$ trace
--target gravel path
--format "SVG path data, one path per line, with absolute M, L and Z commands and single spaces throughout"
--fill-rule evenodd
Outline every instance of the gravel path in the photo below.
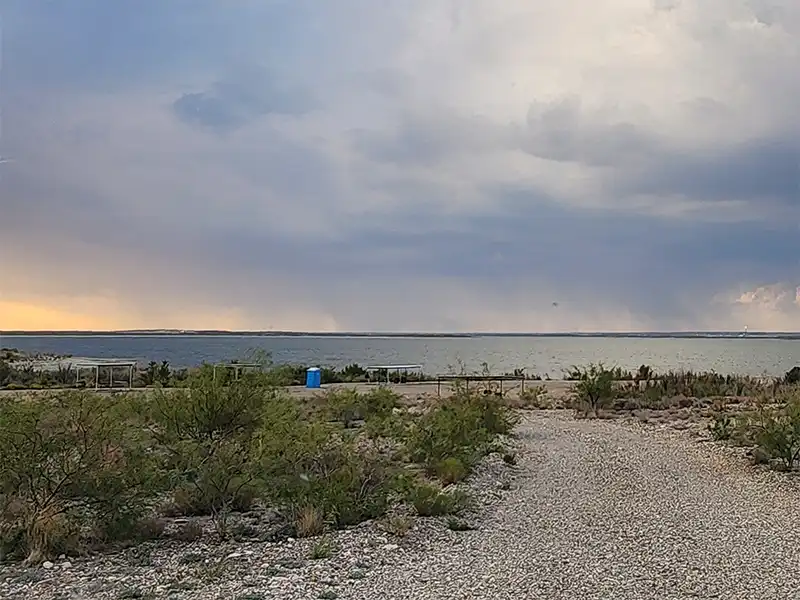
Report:
M 730 457 L 726 450 L 695 442 L 685 434 L 666 434 L 605 421 L 574 421 L 562 415 L 528 414 L 521 428 L 527 453 L 521 460 L 517 488 L 488 517 L 480 531 L 464 533 L 458 548 L 442 545 L 402 564 L 392 563 L 339 597 L 365 599 L 504 598 L 658 600 L 709 598 L 754 600 L 800 598 L 800 494 L 785 475 L 755 471 Z

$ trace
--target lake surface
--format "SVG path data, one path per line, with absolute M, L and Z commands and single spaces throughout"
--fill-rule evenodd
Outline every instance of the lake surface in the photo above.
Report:
M 730 338 L 562 337 L 526 337 L 488 336 L 466 337 L 393 337 L 210 335 L 162 335 L 20 336 L 2 335 L 0 345 L 28 351 L 98 358 L 129 358 L 143 362 L 167 360 L 175 367 L 245 358 L 252 348 L 270 352 L 274 362 L 339 367 L 355 362 L 362 365 L 389 364 L 421 364 L 425 373 L 438 374 L 459 370 L 462 363 L 468 371 L 481 369 L 481 363 L 486 362 L 493 373 L 523 368 L 528 372 L 559 378 L 564 370 L 572 366 L 601 361 L 610 366 L 635 369 L 641 364 L 648 364 L 658 371 L 671 369 L 712 370 L 722 373 L 781 375 L 794 366 L 800 365 L 800 339 Z

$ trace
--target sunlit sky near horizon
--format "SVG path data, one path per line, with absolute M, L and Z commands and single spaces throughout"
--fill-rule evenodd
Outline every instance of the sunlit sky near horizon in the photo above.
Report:
M 537 331 L 800 330 L 800 3 L 790 0 L 327 0 L 138 0 L 0 0 L 3 31 L 0 156 L 13 159 L 0 164 L 0 329 L 225 329 L 329 331 Z

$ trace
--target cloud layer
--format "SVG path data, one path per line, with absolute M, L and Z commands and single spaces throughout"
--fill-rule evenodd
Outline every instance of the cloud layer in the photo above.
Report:
M 3 0 L 2 154 L 14 160 L 0 165 L 0 328 L 216 328 L 326 330 L 545 331 L 799 328 L 800 122 L 795 108 L 800 94 L 800 5 L 789 0 L 596 0 L 508 0 L 254 1 L 221 4 L 210 0 L 141 1 L 133 8 L 98 0 Z

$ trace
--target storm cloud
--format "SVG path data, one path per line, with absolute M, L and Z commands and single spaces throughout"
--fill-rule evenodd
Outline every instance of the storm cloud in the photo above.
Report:
M 580 331 L 738 329 L 794 330 L 800 326 L 796 288 L 800 280 L 800 121 L 795 110 L 800 93 L 800 6 L 788 0 L 597 1 L 388 0 L 217 2 L 212 0 L 124 3 L 92 1 L 2 0 L 3 52 L 0 155 L 14 159 L 0 164 L 0 328 L 206 328 L 338 330 Z

